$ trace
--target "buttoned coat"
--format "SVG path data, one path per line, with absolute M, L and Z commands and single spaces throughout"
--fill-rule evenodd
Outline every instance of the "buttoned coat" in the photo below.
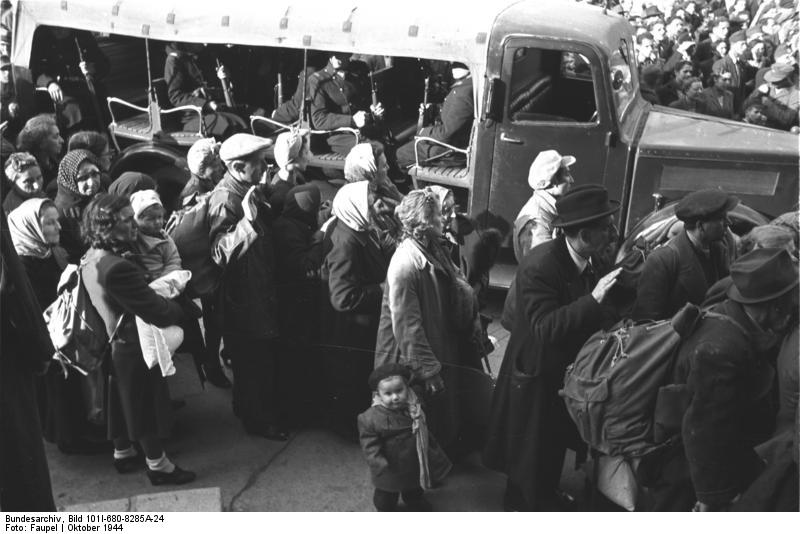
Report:
M 390 410 L 383 406 L 377 405 L 371 407 L 358 416 L 359 441 L 370 469 L 372 482 L 375 487 L 384 491 L 397 492 L 414 489 L 420 486 L 419 462 L 416 446 L 416 439 L 412 430 L 413 420 L 407 412 Z M 453 466 L 438 444 L 432 432 L 429 436 L 428 459 L 431 481 L 441 481 Z
M 516 276 L 517 305 L 511 334 L 492 399 L 484 462 L 489 467 L 506 473 L 511 481 L 521 488 L 528 505 L 534 509 L 541 506 L 542 500 L 551 497 L 558 483 L 565 448 L 583 449 L 583 444 L 558 392 L 562 385 L 565 371 L 587 339 L 600 328 L 611 326 L 616 318 L 613 310 L 598 303 L 590 293 L 569 253 L 564 236 L 535 247 L 522 261 Z
M 718 279 L 709 280 L 685 231 L 670 240 L 667 244 L 653 251 L 646 259 L 637 290 L 637 298 L 632 314 L 634 319 L 644 319 L 657 320 L 669 318 L 688 302 L 700 305 L 702 303 L 709 288 L 720 279 L 726 277 L 729 272 L 729 254 L 727 248 L 721 242 L 712 244 L 710 248 L 711 261 L 718 274 Z

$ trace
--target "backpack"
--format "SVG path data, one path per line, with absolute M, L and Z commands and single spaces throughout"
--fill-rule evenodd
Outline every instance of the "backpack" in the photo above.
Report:
M 59 279 L 57 298 L 43 313 L 50 337 L 56 352 L 55 356 L 66 370 L 66 366 L 72 367 L 85 377 L 98 369 L 102 364 L 111 342 L 115 336 L 124 316 L 121 317 L 109 339 L 104 321 L 92 304 L 88 293 L 82 280 L 80 266 L 69 263 Z
M 658 448 L 670 435 L 657 429 L 657 404 L 666 401 L 672 405 L 668 408 L 659 408 L 658 412 L 672 412 L 672 420 L 678 423 L 673 428 L 673 435 L 679 432 L 681 418 L 691 398 L 684 385 L 671 384 L 674 365 L 681 342 L 691 334 L 705 317 L 719 318 L 737 324 L 727 316 L 703 310 L 688 302 L 672 319 L 635 324 L 628 318 L 607 331 L 599 331 L 589 338 L 565 373 L 564 388 L 558 392 L 564 398 L 567 409 L 583 440 L 597 451 L 612 456 L 622 455 L 628 457 L 641 456 Z
M 178 210 L 173 212 L 165 225 L 165 232 L 175 241 L 184 269 L 191 271 L 192 276 L 187 286 L 190 295 L 197 296 L 205 296 L 214 292 L 219 286 L 222 270 L 213 260 L 211 256 L 210 226 L 208 218 L 209 204 L 213 191 L 196 197 L 195 201 Z

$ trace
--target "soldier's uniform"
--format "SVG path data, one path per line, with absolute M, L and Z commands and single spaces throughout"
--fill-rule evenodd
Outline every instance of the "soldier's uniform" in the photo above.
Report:
M 441 115 L 441 123 L 435 125 L 422 128 L 418 135 L 432 138 L 460 148 L 467 147 L 474 117 L 473 82 L 470 75 L 454 83 L 449 93 L 442 104 Z M 397 162 L 400 167 L 404 168 L 415 163 L 414 152 L 414 140 L 400 147 L 397 151 Z M 420 162 L 444 153 L 449 149 L 429 143 L 419 143 L 419 156 Z M 441 159 L 431 164 L 441 163 Z M 448 160 L 451 164 L 453 160 Z
M 311 102 L 311 124 L 313 129 L 322 130 L 331 130 L 343 127 L 356 128 L 352 117 L 357 111 L 369 109 L 366 93 L 348 76 L 342 77 L 337 74 L 329 64 L 326 68 L 309 76 L 307 89 Z M 328 146 L 336 153 L 347 154 L 356 143 L 355 137 L 350 134 L 333 134 L 326 139 Z

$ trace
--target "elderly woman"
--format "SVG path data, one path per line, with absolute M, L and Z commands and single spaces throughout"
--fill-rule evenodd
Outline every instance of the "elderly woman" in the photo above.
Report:
M 111 179 L 109 173 L 112 163 L 113 153 L 109 145 L 108 137 L 104 134 L 96 131 L 88 130 L 73 133 L 69 138 L 67 146 L 67 151 L 79 149 L 84 149 L 89 151 L 95 156 L 99 168 L 101 172 L 101 183 L 105 191 L 111 183 Z
M 382 241 L 375 219 L 391 210 L 370 189 L 368 181 L 346 184 L 337 192 L 332 205 L 333 218 L 325 225 L 326 242 L 324 249 L 329 250 L 323 264 L 323 279 L 327 280 L 331 309 L 325 320 L 324 344 L 331 348 L 324 351 L 323 364 L 325 368 L 329 399 L 323 404 L 332 411 L 327 418 L 337 432 L 356 438 L 356 416 L 369 406 L 370 393 L 367 386 L 367 379 L 371 370 L 382 295 L 381 285 L 384 280 L 393 249 L 386 241 Z
M 55 182 L 59 164 L 59 159 L 64 145 L 64 141 L 60 134 L 59 129 L 53 116 L 48 114 L 40 114 L 28 120 L 18 135 L 16 144 L 19 151 L 31 153 L 38 161 L 45 186 Z
M 5 174 L 12 186 L 3 201 L 3 209 L 7 215 L 26 200 L 34 198 L 42 198 L 46 196 L 44 192 L 42 174 L 37 161 L 31 154 L 24 152 L 17 152 L 10 155 L 5 165 Z
M 545 241 L 552 239 L 553 228 L 551 223 L 556 214 L 555 203 L 558 198 L 568 191 L 574 181 L 568 168 L 577 161 L 572 155 L 562 156 L 555 150 L 548 150 L 539 153 L 531 165 L 528 178 L 529 185 L 534 191 L 531 197 L 521 210 L 514 223 L 513 245 L 515 256 L 518 262 L 535 246 Z
M 57 297 L 57 287 L 62 270 L 66 267 L 66 252 L 59 246 L 59 233 L 58 212 L 52 200 L 38 198 L 27 200 L 9 215 L 9 230 L 16 250 L 28 276 L 41 309 L 46 309 Z M 56 443 L 60 451 L 67 454 L 91 454 L 108 450 L 107 442 L 90 438 L 93 429 L 88 422 L 83 400 L 81 377 L 77 372 L 70 370 L 68 376 L 64 377 L 60 366 L 52 365 L 46 375 L 38 381 L 40 413 L 43 435 L 48 441 Z
M 114 441 L 114 466 L 121 473 L 132 472 L 146 463 L 146 473 L 153 485 L 189 483 L 195 479 L 195 474 L 173 464 L 165 454 L 161 440 L 168 435 L 171 425 L 170 401 L 166 382 L 158 366 L 148 369 L 143 357 L 134 316 L 161 328 L 177 324 L 184 318 L 180 305 L 155 293 L 148 285 L 145 271 L 124 257 L 136 239 L 137 233 L 133 211 L 127 198 L 109 194 L 97 196 L 85 209 L 82 222 L 83 236 L 90 247 L 82 263 L 82 277 L 92 304 L 103 319 L 111 342 L 111 379 L 109 383 L 109 435 Z M 145 458 L 140 455 L 132 445 L 132 441 L 138 441 Z
M 83 149 L 69 151 L 60 162 L 57 180 L 58 192 L 54 201 L 60 215 L 59 222 L 62 228 L 61 235 L 61 245 L 67 252 L 70 263 L 77 263 L 86 250 L 80 231 L 80 222 L 83 210 L 100 190 L 100 171 L 93 153 Z
M 375 367 L 388 363 L 403 363 L 413 371 L 414 383 L 423 387 L 432 430 L 444 448 L 454 445 L 458 437 L 461 416 L 457 397 L 459 393 L 457 368 L 465 364 L 460 353 L 461 339 L 474 331 L 476 314 L 474 293 L 461 272 L 451 259 L 441 240 L 445 224 L 437 193 L 429 188 L 409 192 L 395 211 L 403 226 L 404 236 L 391 260 L 388 270 L 375 355 Z

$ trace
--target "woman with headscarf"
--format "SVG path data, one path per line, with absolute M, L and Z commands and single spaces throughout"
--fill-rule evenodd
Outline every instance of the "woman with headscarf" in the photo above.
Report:
M 225 174 L 225 168 L 219 156 L 220 143 L 212 138 L 204 138 L 195 142 L 186 154 L 187 166 L 191 174 L 179 196 L 177 209 L 187 207 L 195 203 L 198 197 L 211 192 Z
M 278 215 L 282 212 L 288 191 L 297 185 L 305 184 L 305 178 L 303 173 L 306 169 L 309 156 L 309 140 L 306 131 L 297 130 L 282 133 L 277 136 L 274 147 L 274 156 L 278 169 L 271 181 L 272 191 L 269 198 L 270 203 Z
M 108 188 L 108 193 L 120 196 L 130 197 L 135 192 L 147 190 L 157 190 L 157 185 L 154 179 L 148 175 L 144 173 L 133 171 L 128 171 L 121 174 Z
M 85 149 L 91 151 L 97 160 L 98 166 L 101 172 L 101 183 L 104 190 L 107 190 L 111 183 L 109 174 L 114 154 L 110 148 L 108 138 L 106 134 L 97 131 L 89 130 L 85 130 L 76 132 L 70 136 L 67 146 L 67 151 L 78 149 Z
M 7 215 L 17 207 L 27 200 L 33 198 L 42 198 L 46 196 L 44 191 L 42 174 L 37 161 L 31 154 L 24 152 L 11 153 L 5 164 L 5 174 L 11 185 L 3 201 L 3 209 Z
M 369 182 L 363 181 L 345 185 L 337 192 L 332 205 L 333 218 L 325 225 L 326 243 L 324 247 L 328 252 L 323 263 L 323 279 L 328 282 L 330 310 L 326 318 L 323 345 L 323 359 L 329 398 L 322 404 L 332 411 L 326 418 L 339 433 L 356 438 L 356 416 L 369 406 L 370 393 L 366 384 L 372 365 L 382 294 L 381 284 L 384 280 L 393 248 L 389 249 L 381 240 L 375 222 L 376 216 L 388 210 L 385 203 L 370 190 Z
M 94 154 L 81 148 L 66 153 L 59 166 L 57 179 L 58 191 L 55 201 L 55 205 L 59 212 L 59 222 L 61 226 L 61 245 L 67 252 L 69 263 L 77 263 L 87 248 L 81 239 L 80 222 L 83 210 L 100 190 L 100 172 Z
M 181 306 L 172 300 L 160 296 L 149 286 L 145 270 L 126 258 L 137 236 L 133 210 L 127 198 L 109 194 L 100 194 L 86 207 L 83 219 L 84 238 L 90 247 L 82 261 L 82 279 L 91 302 L 104 322 L 111 344 L 108 421 L 109 436 L 114 442 L 114 465 L 119 473 L 129 473 L 146 466 L 146 474 L 153 485 L 189 483 L 196 478 L 193 472 L 185 471 L 172 463 L 165 453 L 162 441 L 171 431 L 171 411 L 167 384 L 158 365 L 149 369 L 142 352 L 135 317 L 161 328 L 178 324 L 185 318 Z M 137 441 L 145 457 L 132 446 Z
M 294 424 L 310 415 L 313 404 L 306 392 L 311 388 L 315 391 L 319 388 L 309 384 L 309 375 L 304 370 L 317 367 L 316 346 L 319 341 L 319 325 L 313 319 L 320 293 L 320 268 L 322 260 L 322 233 L 318 231 L 318 215 L 320 204 L 320 191 L 314 183 L 294 187 L 288 192 L 283 212 L 273 223 L 273 236 L 275 248 L 278 307 L 282 311 L 279 317 L 279 325 L 282 336 L 286 375 L 282 377 L 281 381 L 289 398 L 286 404 L 290 410 L 290 421 Z
M 57 288 L 60 276 L 67 263 L 66 253 L 59 245 L 59 234 L 58 211 L 50 199 L 30 199 L 21 205 L 9 215 L 9 229 L 16 251 L 29 278 L 41 309 L 46 309 L 57 298 Z M 81 376 L 71 369 L 65 379 L 60 366 L 52 365 L 45 377 L 38 381 L 40 414 L 43 435 L 48 441 L 56 443 L 61 452 L 69 454 L 91 454 L 108 450 L 107 442 L 89 439 L 93 429 L 88 423 L 81 387 Z
M 411 191 L 398 206 L 397 215 L 402 223 L 404 233 L 389 266 L 382 306 L 374 363 L 376 368 L 387 363 L 401 363 L 411 368 L 414 379 L 411 385 L 417 385 L 426 402 L 431 430 L 445 449 L 455 446 L 461 425 L 461 414 L 459 408 L 459 368 L 467 364 L 461 349 L 464 339 L 472 335 L 476 326 L 477 312 L 474 294 L 460 270 L 453 262 L 442 240 L 445 223 L 442 215 L 439 196 L 430 188 Z

